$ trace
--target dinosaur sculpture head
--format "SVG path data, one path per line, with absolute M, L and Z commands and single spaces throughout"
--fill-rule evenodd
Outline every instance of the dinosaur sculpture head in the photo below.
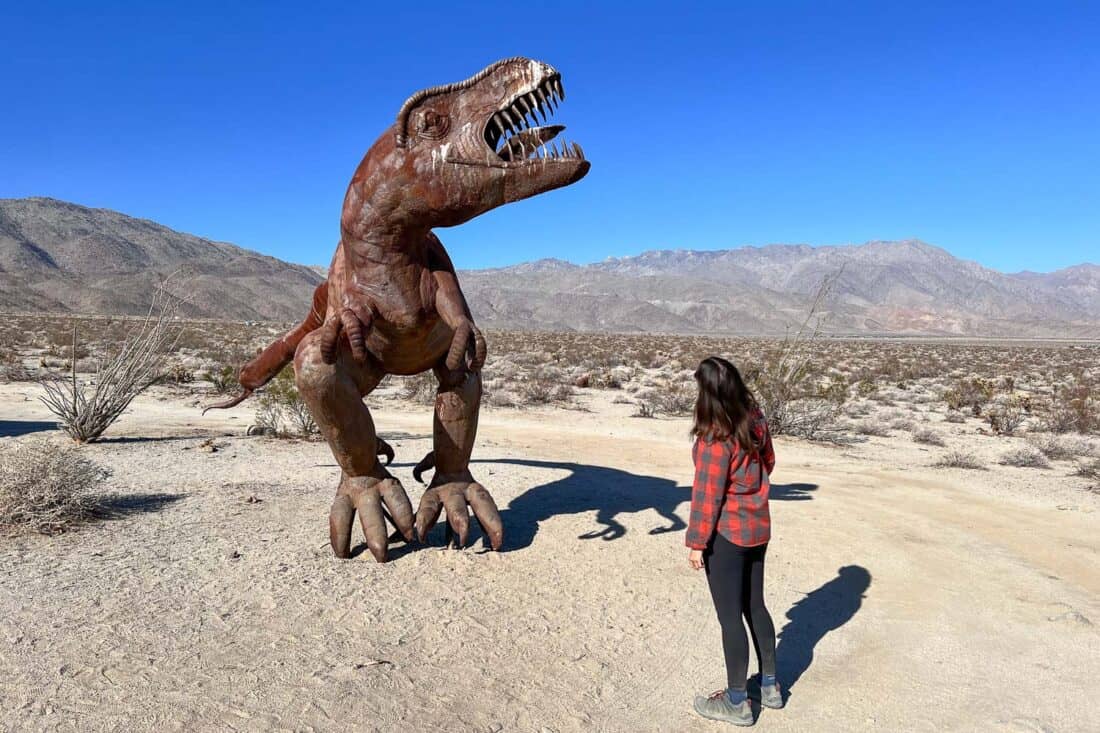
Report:
M 579 145 L 559 139 L 564 126 L 548 123 L 565 96 L 559 73 L 549 65 L 519 56 L 497 62 L 464 81 L 423 90 L 411 96 L 401 107 L 394 125 L 375 142 L 355 173 L 344 206 L 343 226 L 353 233 L 373 222 L 417 224 L 430 227 L 457 225 L 498 206 L 573 183 L 583 177 L 591 167 Z

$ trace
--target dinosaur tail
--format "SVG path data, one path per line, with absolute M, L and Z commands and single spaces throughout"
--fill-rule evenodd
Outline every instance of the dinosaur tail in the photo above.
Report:
M 254 392 L 275 377 L 293 359 L 297 346 L 305 336 L 322 325 L 327 308 L 327 294 L 328 286 L 327 280 L 316 287 L 314 292 L 312 308 L 307 317 L 296 327 L 268 346 L 259 354 L 241 368 L 238 378 L 242 391 L 228 400 L 210 405 L 203 409 L 203 414 L 212 409 L 227 409 L 240 404 Z

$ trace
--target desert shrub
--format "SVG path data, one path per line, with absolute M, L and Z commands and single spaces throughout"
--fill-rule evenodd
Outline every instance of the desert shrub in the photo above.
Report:
M 867 398 L 874 396 L 877 392 L 878 388 L 877 384 L 873 378 L 865 377 L 857 382 L 857 393 L 860 397 Z
M 697 396 L 696 389 L 691 386 L 680 384 L 676 384 L 657 391 L 654 397 L 654 406 L 660 413 L 671 416 L 683 416 L 692 414 Z
M 1093 461 L 1080 463 L 1074 471 L 1074 475 L 1095 480 L 1100 480 L 1100 460 L 1091 460 Z
M 534 378 L 523 383 L 520 388 L 520 395 L 526 404 L 548 404 L 556 402 L 568 402 L 574 395 L 573 390 L 569 385 L 555 382 L 549 379 L 541 378 Z
M 890 428 L 894 430 L 899 430 L 911 432 L 915 429 L 916 425 L 913 419 L 902 417 L 894 418 L 889 424 Z
M 875 420 L 866 420 L 858 422 L 854 426 L 855 432 L 861 435 L 880 437 L 886 437 L 890 435 L 890 428 L 886 423 Z
M 1068 436 L 1043 433 L 1029 436 L 1027 441 L 1051 460 L 1071 460 L 1090 455 L 1095 451 L 1095 447 L 1086 439 L 1074 436 Z
M 238 387 L 238 381 L 237 370 L 231 366 L 227 365 L 222 365 L 210 371 L 205 372 L 202 377 L 205 380 L 210 382 L 216 394 L 225 394 L 231 392 L 236 391 Z
M 849 384 L 848 379 L 841 374 L 832 374 L 825 383 L 819 390 L 818 396 L 824 399 L 839 405 L 843 405 L 848 401 L 849 395 Z
M 189 384 L 195 380 L 194 372 L 186 366 L 181 364 L 174 364 L 165 371 L 163 378 L 166 381 L 176 385 Z
M 1001 465 L 1005 465 L 1019 467 L 1042 468 L 1050 468 L 1049 462 L 1045 455 L 1038 449 L 1030 445 L 1025 445 L 1011 450 L 1000 457 L 998 461 Z
M 636 403 L 636 408 L 630 417 L 645 418 L 655 418 L 657 415 L 657 408 L 652 403 L 644 401 Z
M 975 416 L 980 416 L 982 409 L 993 397 L 995 390 L 994 384 L 989 380 L 982 377 L 973 377 L 957 381 L 954 387 L 944 392 L 944 399 L 949 409 L 954 410 L 970 409 Z
M 953 450 L 948 452 L 932 465 L 939 468 L 957 468 L 973 470 L 986 470 L 985 467 L 977 457 L 970 453 L 957 450 Z
M 264 387 L 257 403 L 256 424 L 262 427 L 273 429 L 279 436 L 292 435 L 307 437 L 317 434 L 319 430 L 307 405 L 296 388 L 293 369 L 289 365 Z
M 941 435 L 936 431 L 930 428 L 921 428 L 914 431 L 912 436 L 914 441 L 921 444 L 943 447 L 945 442 Z
M 986 418 L 994 434 L 1010 436 L 1015 434 L 1025 421 L 1031 404 L 1026 398 L 1018 397 L 1013 397 L 989 409 Z
M 841 404 L 822 398 L 817 383 L 817 375 L 822 319 L 817 315 L 832 285 L 841 276 L 839 272 L 823 281 L 805 318 L 796 331 L 788 333 L 775 353 L 765 354 L 762 362 L 745 375 L 767 417 L 771 432 L 775 435 L 787 434 L 810 439 L 828 439 L 837 437 L 839 429 L 838 418 L 841 412 Z
M 59 420 L 61 428 L 77 443 L 95 440 L 116 420 L 135 398 L 163 376 L 166 357 L 181 329 L 173 321 L 181 300 L 168 293 L 163 285 L 156 289 L 152 303 L 145 318 L 130 326 L 129 330 L 118 340 L 116 349 L 99 360 L 92 383 L 78 381 L 75 361 L 70 367 L 68 378 L 52 375 L 41 378 L 39 382 L 46 392 L 40 399 Z M 75 352 L 78 341 L 77 328 L 74 324 L 71 339 Z
M 23 531 L 46 533 L 58 533 L 92 516 L 97 500 L 95 489 L 109 476 L 109 472 L 81 455 L 75 448 L 57 446 L 43 442 L 15 444 L 0 451 L 0 529 L 9 533 Z
M 1079 374 L 1071 381 L 1058 389 L 1054 398 L 1043 416 L 1042 425 L 1046 430 L 1057 433 L 1076 432 L 1084 434 L 1100 430 L 1100 395 L 1095 394 L 1095 389 Z
M 949 410 L 945 416 L 943 421 L 950 423 L 964 423 L 966 418 L 962 413 L 956 410 Z
M 419 374 L 403 377 L 400 395 L 403 399 L 424 405 L 434 404 L 438 388 L 438 381 L 432 371 L 426 371 Z
M 0 379 L 11 381 L 26 381 L 29 377 L 23 365 L 22 359 L 18 350 L 12 347 L 5 345 L 0 345 Z

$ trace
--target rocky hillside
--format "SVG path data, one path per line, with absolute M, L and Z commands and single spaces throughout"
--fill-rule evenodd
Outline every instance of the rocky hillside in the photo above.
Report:
M 52 312 L 139 314 L 147 310 L 153 286 L 174 272 L 188 294 L 187 314 L 196 317 L 247 320 L 293 320 L 301 317 L 308 308 L 313 288 L 323 278 L 308 267 L 296 265 L 234 246 L 180 233 L 153 222 L 102 209 L 94 209 L 46 198 L 0 199 L 0 311 L 25 311 L 39 309 Z

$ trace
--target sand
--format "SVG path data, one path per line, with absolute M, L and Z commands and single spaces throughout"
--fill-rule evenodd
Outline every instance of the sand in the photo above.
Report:
M 472 468 L 504 509 L 506 550 L 488 553 L 479 539 L 466 551 L 395 546 L 392 563 L 377 565 L 367 553 L 336 561 L 327 545 L 327 514 L 338 472 L 324 443 L 243 437 L 253 407 L 200 417 L 194 406 L 155 392 L 138 400 L 101 443 L 81 449 L 112 471 L 115 517 L 60 535 L 0 539 L 0 729 L 11 731 L 717 731 L 729 728 L 697 718 L 690 707 L 693 694 L 721 688 L 724 678 L 718 628 L 703 575 L 688 568 L 683 540 L 691 472 L 686 420 L 630 418 L 631 406 L 612 404 L 608 393 L 585 392 L 587 410 L 486 411 Z M 1097 498 L 1066 472 L 992 466 L 987 472 L 929 468 L 938 451 L 899 439 L 877 438 L 842 448 L 778 439 L 766 591 L 779 634 L 779 674 L 791 693 L 785 711 L 764 710 L 756 728 L 768 731 L 1100 731 L 1100 517 Z M 410 469 L 429 447 L 430 409 L 387 403 L 374 413 L 381 431 L 397 448 L 395 471 L 415 503 L 421 494 Z M 31 384 L 0 384 L 0 442 L 43 439 L 48 417 Z

